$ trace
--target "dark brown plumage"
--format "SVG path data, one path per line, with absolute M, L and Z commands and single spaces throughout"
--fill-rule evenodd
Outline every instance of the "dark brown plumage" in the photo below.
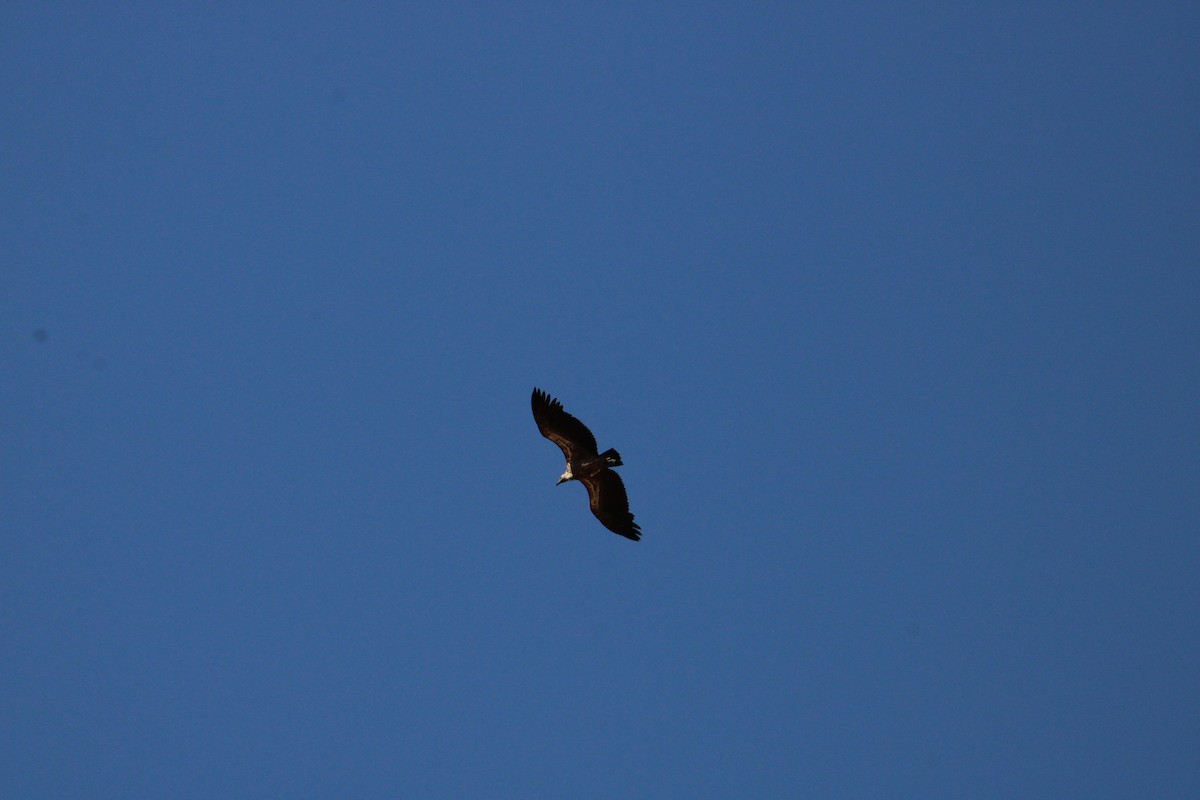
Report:
M 621 477 L 611 468 L 623 465 L 620 456 L 613 448 L 598 455 L 595 437 L 584 424 L 564 410 L 560 402 L 541 390 L 534 388 L 531 400 L 534 419 L 541 434 L 559 446 L 567 462 L 567 468 L 559 480 L 559 484 L 576 479 L 586 487 L 592 512 L 606 528 L 634 541 L 640 540 L 641 532 L 629 510 L 627 495 Z

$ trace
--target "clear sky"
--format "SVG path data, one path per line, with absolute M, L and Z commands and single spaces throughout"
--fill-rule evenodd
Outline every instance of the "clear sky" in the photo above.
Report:
M 1194 3 L 798 4 L 4 3 L 0 8 L 0 790 L 2 798 L 735 798 L 1197 798 L 1200 784 L 1200 12 Z M 563 458 L 535 429 L 528 401 L 542 386 L 619 452 L 642 543 L 610 534 L 590 515 L 581 485 L 555 486 Z

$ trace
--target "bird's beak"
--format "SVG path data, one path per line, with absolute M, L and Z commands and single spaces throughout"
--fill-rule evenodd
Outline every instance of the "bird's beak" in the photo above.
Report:
M 566 480 L 567 479 L 559 477 L 561 478 L 556 482 L 556 485 L 560 485 L 566 481 Z

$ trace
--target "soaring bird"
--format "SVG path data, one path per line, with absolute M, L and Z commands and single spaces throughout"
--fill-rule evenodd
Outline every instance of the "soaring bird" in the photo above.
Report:
M 625 487 L 619 475 L 610 468 L 622 466 L 621 457 L 615 449 L 609 449 L 598 455 L 595 437 L 584 424 L 564 410 L 562 404 L 542 390 L 534 388 L 531 401 L 534 419 L 542 435 L 559 446 L 566 459 L 566 470 L 558 480 L 558 484 L 574 480 L 580 481 L 587 489 L 591 511 L 607 529 L 632 540 L 639 541 L 641 537 L 640 528 L 630 511 Z

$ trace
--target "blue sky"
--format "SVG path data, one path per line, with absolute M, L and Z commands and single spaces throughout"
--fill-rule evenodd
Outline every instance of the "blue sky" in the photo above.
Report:
M 1192 4 L 833 4 L 507 4 L 276 5 L 7 3 L 0 9 L 0 479 L 0 795 L 7 797 L 924 797 L 1195 797 L 1200 791 L 1200 424 L 1200 82 L 1200 15 Z M 528 406 L 532 387 L 546 388 L 620 453 L 641 544 L 607 533 L 588 512 L 582 486 L 555 487 L 562 456 L 536 432 Z

